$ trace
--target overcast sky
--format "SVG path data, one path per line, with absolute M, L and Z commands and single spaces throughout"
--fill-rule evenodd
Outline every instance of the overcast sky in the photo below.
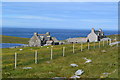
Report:
M 43 2 L 7 2 L 3 2 L 2 7 L 3 12 L 2 19 L 3 23 L 3 27 L 16 27 L 37 28 L 48 28 L 73 29 L 90 29 L 93 27 L 97 29 L 99 28 L 113 30 L 117 30 L 118 28 L 118 21 L 117 23 L 118 17 L 118 3 L 116 2 Z

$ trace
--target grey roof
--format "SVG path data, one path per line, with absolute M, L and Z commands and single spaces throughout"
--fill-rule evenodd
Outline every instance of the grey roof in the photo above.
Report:
M 52 37 L 52 40 L 55 42 L 60 42 L 54 37 Z
M 99 41 L 103 41 L 112 40 L 110 38 L 103 38 Z
M 100 35 L 104 32 L 99 31 L 95 31 L 96 36 L 97 35 L 100 34 Z
M 87 38 L 70 38 L 66 40 L 69 42 L 87 42 Z
M 52 44 L 53 42 L 54 41 L 50 40 L 45 43 L 47 44 Z
M 38 36 L 37 34 L 38 38 L 42 40 L 44 38 L 46 40 L 48 40 L 50 37 L 50 35 L 46 34 L 38 34 Z
M 116 44 L 120 44 L 120 41 L 115 42 L 108 44 L 111 45 L 111 46 Z

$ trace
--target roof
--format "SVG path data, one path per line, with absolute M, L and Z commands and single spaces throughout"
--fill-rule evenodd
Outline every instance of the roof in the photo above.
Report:
M 51 40 L 49 40 L 45 43 L 48 44 L 52 44 L 54 42 Z
M 115 42 L 108 44 L 111 45 L 111 46 L 116 44 L 120 44 L 120 41 Z
M 45 34 L 37 34 L 40 35 L 47 35 Z
M 100 31 L 95 31 L 95 33 L 96 35 L 104 33 Z
M 52 37 L 52 40 L 55 42 L 60 42 L 54 37 Z
M 103 41 L 112 40 L 110 38 L 102 38 L 101 41 Z
M 70 38 L 66 40 L 69 42 L 86 42 L 87 40 L 87 38 Z
M 47 39 L 50 38 L 50 35 L 46 34 L 39 34 L 36 36 L 40 39 L 44 39 L 43 38 Z

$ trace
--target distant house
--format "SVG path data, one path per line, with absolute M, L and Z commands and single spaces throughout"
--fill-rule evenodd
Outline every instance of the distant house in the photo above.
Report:
M 99 31 L 94 30 L 94 28 L 92 28 L 91 32 L 88 34 L 86 38 L 70 38 L 65 40 L 69 43 L 79 43 L 83 42 L 82 43 L 88 42 L 92 42 L 103 41 L 107 41 L 112 39 L 108 38 L 105 36 L 103 31 L 102 30 L 102 29 L 97 30 Z
M 87 38 L 70 38 L 66 40 L 67 42 L 72 43 L 80 43 L 83 42 L 81 43 L 87 42 Z
M 101 30 L 103 29 L 99 29 L 98 31 L 93 30 L 95 29 L 93 27 L 90 34 L 88 34 L 87 38 L 87 42 L 93 42 L 102 41 L 100 40 L 107 37 L 105 36 L 103 31 Z
M 50 34 L 50 32 L 45 33 L 47 34 L 42 34 L 34 33 L 33 37 L 31 38 L 30 38 L 29 42 L 29 46 L 38 46 L 51 45 L 58 45 L 59 43 L 59 42 L 55 37 L 51 37 Z

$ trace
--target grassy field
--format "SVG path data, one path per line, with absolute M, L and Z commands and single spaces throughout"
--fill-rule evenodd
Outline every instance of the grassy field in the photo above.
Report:
M 2 38 L 2 43 L 15 43 L 28 44 L 29 38 L 24 38 L 16 37 L 8 36 L 0 35 L 0 38 Z
M 83 44 L 83 50 L 81 53 L 80 48 L 81 50 L 80 44 L 74 44 L 75 46 L 75 53 L 73 53 L 73 49 L 72 44 L 63 45 L 59 45 L 53 46 L 53 60 L 50 60 L 50 52 L 51 46 L 37 47 L 25 47 L 21 49 L 23 49 L 22 51 L 18 50 L 22 48 L 12 48 L 14 49 L 7 48 L 1 49 L 3 50 L 2 55 L 2 65 L 3 73 L 2 71 L 3 78 L 46 78 L 61 77 L 65 77 L 69 78 L 74 75 L 75 72 L 79 69 L 85 70 L 84 71 L 84 72 L 81 76 L 81 78 L 118 78 L 118 48 L 116 45 L 112 47 L 106 44 L 108 42 L 105 42 L 105 47 L 101 42 L 101 46 L 100 49 L 97 42 L 95 48 L 94 47 L 94 43 L 90 43 L 90 48 L 88 51 L 87 47 L 87 43 Z M 18 68 L 14 69 L 14 57 L 15 51 L 17 54 L 17 67 Z M 38 52 L 38 64 L 35 64 L 34 56 L 35 52 L 36 49 Z M 85 57 L 92 60 L 92 61 L 93 62 L 84 64 L 86 60 L 82 59 L 85 58 Z M 62 48 L 65 47 L 65 57 L 62 56 Z M 71 67 L 70 64 L 71 64 L 74 63 L 78 65 L 78 67 Z M 32 69 L 26 70 L 22 68 L 25 67 L 32 67 Z M 102 73 L 109 73 L 107 76 Z M 107 52 L 102 52 L 104 50 Z M 26 38 L 25 40 L 27 40 Z M 15 42 L 16 44 L 16 41 Z M 22 41 L 21 42 L 22 44 Z

